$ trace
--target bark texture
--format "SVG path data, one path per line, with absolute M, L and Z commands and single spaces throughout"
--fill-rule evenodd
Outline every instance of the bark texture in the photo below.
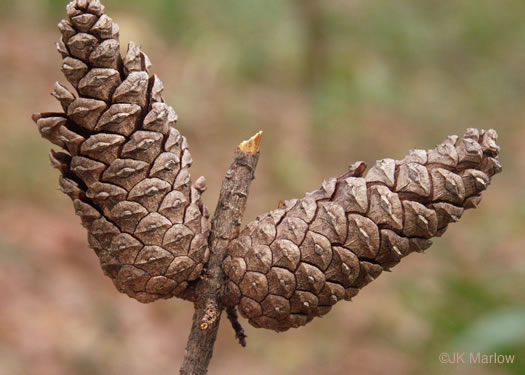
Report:
M 104 12 L 104 8 L 98 0 L 75 0 L 67 5 L 68 19 L 57 24 L 62 34 L 56 48 L 63 57 L 62 72 L 78 94 L 73 93 L 65 86 L 57 83 L 53 94 L 61 103 L 64 113 L 41 113 L 33 116 L 41 135 L 65 151 L 50 153 L 51 163 L 61 171 L 60 189 L 71 197 L 76 211 L 89 233 L 89 243 L 98 256 L 104 273 L 112 279 L 118 290 L 144 303 L 158 299 L 184 295 L 189 282 L 199 278 L 208 259 L 208 214 L 201 201 L 201 194 L 205 189 L 205 180 L 201 177 L 192 186 L 189 171 L 192 160 L 186 139 L 175 129 L 176 113 L 162 98 L 163 84 L 157 76 L 149 74 L 150 61 L 137 45 L 131 42 L 124 57 L 120 55 L 119 28 Z
M 254 172 L 259 156 L 258 149 L 261 133 L 248 142 L 248 145 L 254 143 L 254 147 L 246 149 L 240 147 L 235 153 L 233 161 L 226 174 L 215 213 L 213 217 L 209 242 L 212 250 L 205 275 L 197 287 L 197 299 L 193 322 L 186 350 L 186 354 L 181 370 L 181 374 L 205 374 L 213 352 L 213 347 L 216 337 L 223 308 L 222 298 L 225 281 L 222 265 L 230 241 L 238 236 L 241 221 L 246 205 L 250 184 L 254 177 Z M 239 335 L 238 321 L 231 320 L 238 337 Z
M 458 221 L 465 209 L 477 207 L 481 198 L 480 193 L 487 188 L 493 175 L 501 171 L 501 166 L 495 158 L 499 151 L 494 130 L 468 129 L 463 137 L 451 136 L 433 150 L 415 150 L 402 160 L 385 159 L 379 161 L 362 177 L 366 166 L 361 162 L 356 163 L 342 176 L 326 180 L 320 189 L 306 194 L 303 199 L 282 202 L 279 208 L 261 216 L 247 226 L 229 248 L 223 267 L 228 277 L 226 303 L 238 306 L 241 313 L 253 326 L 282 331 L 307 324 L 313 318 L 326 314 L 336 302 L 343 300 L 351 300 L 360 290 L 411 252 L 422 252 L 430 246 L 432 237 L 441 236 L 446 230 L 449 223 Z

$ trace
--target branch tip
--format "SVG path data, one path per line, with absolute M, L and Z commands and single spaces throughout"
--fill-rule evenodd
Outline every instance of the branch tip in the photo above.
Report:
M 242 142 L 239 144 L 238 149 L 243 152 L 249 154 L 254 154 L 258 152 L 259 152 L 259 147 L 262 137 L 263 132 L 259 130 L 259 132 L 254 135 L 254 136 L 247 140 Z

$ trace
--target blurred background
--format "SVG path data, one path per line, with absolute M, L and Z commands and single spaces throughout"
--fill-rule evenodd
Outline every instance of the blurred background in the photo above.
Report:
M 180 131 L 188 138 L 194 158 L 193 176 L 206 175 L 209 188 L 204 201 L 213 212 L 223 176 L 236 145 L 259 130 L 264 131 L 260 163 L 252 189 L 245 221 L 276 207 L 278 200 L 298 197 L 318 187 L 323 179 L 341 174 L 352 161 L 363 160 L 370 164 L 383 157 L 402 158 L 410 148 L 431 148 L 449 134 L 463 134 L 466 127 L 495 128 L 499 132 L 504 172 L 495 178 L 477 211 L 468 211 L 425 255 L 415 254 L 370 285 L 351 303 L 340 303 L 323 319 L 316 319 L 306 327 L 280 334 L 254 329 L 245 322 L 249 346 L 243 350 L 236 342 L 227 320 L 223 322 L 210 369 L 210 374 L 521 374 L 525 373 L 525 146 L 525 3 L 521 0 L 407 0 L 399 1 L 375 0 L 190 0 L 105 0 L 106 10 L 120 26 L 123 49 L 131 39 L 140 44 L 153 61 L 153 70 L 165 82 L 165 100 L 178 111 Z M 119 293 L 101 271 L 68 197 L 56 191 L 58 172 L 50 168 L 47 155 L 50 143 L 40 138 L 30 117 L 33 112 L 59 110 L 59 104 L 49 95 L 56 80 L 65 81 L 59 72 L 60 59 L 53 46 L 60 35 L 55 25 L 65 16 L 65 0 L 0 0 L 0 375 L 108 374 L 178 374 L 192 315 L 192 305 L 176 299 L 143 305 Z M 442 365 L 437 358 L 441 351 L 516 354 L 514 365 Z

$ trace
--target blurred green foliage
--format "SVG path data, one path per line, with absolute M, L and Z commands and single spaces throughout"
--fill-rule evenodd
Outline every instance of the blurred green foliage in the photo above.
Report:
M 516 355 L 514 364 L 500 366 L 511 374 L 523 374 L 525 370 L 525 361 L 523 357 L 525 350 L 525 292 L 511 288 L 494 287 L 494 281 L 452 269 L 448 276 L 442 281 L 443 289 L 437 293 L 429 292 L 427 288 L 417 285 L 413 280 L 399 282 L 400 299 L 413 311 L 424 318 L 432 328 L 431 339 L 422 346 L 406 346 L 406 350 L 410 351 L 418 358 L 422 358 L 421 371 L 430 374 L 442 373 L 444 367 L 436 359 L 440 352 L 455 353 L 475 353 L 490 354 L 495 353 Z

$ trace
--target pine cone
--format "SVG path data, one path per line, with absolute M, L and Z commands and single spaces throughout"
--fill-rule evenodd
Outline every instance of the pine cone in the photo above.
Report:
M 489 184 L 492 176 L 502 170 L 496 158 L 500 148 L 495 143 L 497 136 L 495 131 L 468 129 L 461 141 L 454 135 L 431 151 L 415 150 L 402 160 L 382 159 L 362 177 L 366 166 L 361 162 L 355 164 L 342 176 L 325 181 L 320 189 L 307 194 L 303 199 L 285 201 L 279 208 L 261 216 L 247 226 L 230 246 L 223 268 L 229 279 L 225 294 L 225 304 L 238 305 L 241 313 L 254 326 L 281 331 L 304 325 L 316 317 L 324 315 L 340 300 L 351 300 L 361 288 L 377 278 L 384 270 L 388 270 L 411 252 L 422 252 L 430 246 L 432 237 L 443 235 L 449 223 L 458 221 L 465 209 L 477 207 L 481 199 L 480 194 Z
M 106 13 L 99 0 L 75 0 L 67 5 L 69 20 L 62 20 L 58 25 L 62 35 L 56 47 L 63 58 L 62 72 L 78 93 L 78 97 L 58 82 L 53 94 L 61 103 L 64 113 L 41 113 L 33 116 L 41 135 L 67 152 L 50 152 L 51 163 L 61 171 L 60 189 L 72 198 L 76 212 L 89 232 L 89 243 L 98 256 L 105 274 L 111 278 L 119 290 L 142 302 L 182 295 L 189 283 L 200 276 L 208 256 L 208 213 L 201 201 L 201 194 L 205 189 L 205 180 L 201 176 L 192 187 L 189 170 L 192 161 L 186 140 L 174 127 L 177 117 L 175 111 L 165 103 L 162 97 L 163 84 L 158 77 L 149 75 L 150 61 L 137 45 L 131 42 L 124 58 L 120 56 L 119 28 Z

